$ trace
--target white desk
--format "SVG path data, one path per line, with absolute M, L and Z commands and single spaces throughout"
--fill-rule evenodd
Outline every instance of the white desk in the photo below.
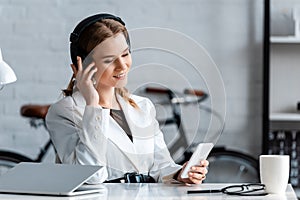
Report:
M 74 197 L 62 197 L 40 196 L 22 195 L 18 195 L 0 194 L 0 199 L 3 200 L 28 199 L 33 200 L 37 199 L 40 200 L 55 200 L 67 199 L 74 200 L 133 200 L 131 199 L 138 200 L 145 199 L 149 200 L 153 199 L 158 200 L 166 200 L 170 199 L 175 200 L 189 200 L 187 199 L 196 200 L 228 200 L 232 199 L 239 200 L 249 200 L 247 199 L 256 200 L 297 200 L 296 194 L 291 186 L 292 185 L 288 185 L 285 195 L 278 195 L 270 194 L 266 196 L 252 196 L 248 197 L 244 196 L 235 196 L 223 194 L 187 194 L 186 191 L 193 189 L 219 189 L 226 186 L 231 184 L 206 184 L 189 186 L 170 184 L 126 184 L 111 183 L 107 184 L 100 185 L 103 189 L 103 193 L 95 194 L 85 195 Z

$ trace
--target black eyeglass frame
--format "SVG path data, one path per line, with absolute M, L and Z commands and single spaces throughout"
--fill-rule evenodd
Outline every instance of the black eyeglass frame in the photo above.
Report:
M 207 190 L 193 190 L 187 191 L 188 194 L 203 193 L 218 193 L 222 192 L 224 194 L 242 196 L 264 196 L 269 194 L 265 192 L 260 193 L 256 193 L 254 192 L 266 190 L 265 189 L 265 185 L 263 184 L 255 183 L 252 183 L 248 184 L 232 185 L 222 188 L 223 189 Z M 234 188 L 239 188 L 241 189 L 233 192 L 229 191 L 229 189 L 233 189 Z M 254 186 L 258 187 L 257 189 L 253 189 L 249 190 L 249 187 L 253 187 Z
M 263 184 L 258 184 L 254 183 L 252 184 L 248 184 L 234 185 L 228 186 L 224 188 L 221 189 L 221 192 L 225 194 L 231 195 L 248 196 L 264 196 L 268 194 L 268 193 L 265 192 L 261 193 L 252 193 L 255 192 L 265 190 L 265 185 Z M 239 191 L 231 192 L 228 190 L 233 188 L 241 188 L 241 190 Z M 254 186 L 260 187 L 256 189 L 254 189 L 248 190 L 250 189 L 248 188 Z

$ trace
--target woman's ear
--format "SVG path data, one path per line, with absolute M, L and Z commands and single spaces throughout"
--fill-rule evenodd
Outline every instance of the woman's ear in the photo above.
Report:
M 74 75 L 75 77 L 77 74 L 77 69 L 75 65 L 74 64 L 70 64 L 71 67 Z

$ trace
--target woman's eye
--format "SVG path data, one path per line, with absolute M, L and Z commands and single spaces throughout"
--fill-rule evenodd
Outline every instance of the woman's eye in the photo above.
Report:
M 105 60 L 104 63 L 107 64 L 108 64 L 112 62 L 112 60 Z
M 129 53 L 126 53 L 121 56 L 124 57 L 125 57 L 129 55 Z

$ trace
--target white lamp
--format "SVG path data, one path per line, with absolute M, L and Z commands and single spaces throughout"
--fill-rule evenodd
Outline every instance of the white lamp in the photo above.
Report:
M 4 61 L 2 57 L 1 48 L 0 51 L 0 91 L 4 86 L 4 85 L 14 82 L 17 80 L 16 76 L 14 72 L 9 65 L 5 62 Z

